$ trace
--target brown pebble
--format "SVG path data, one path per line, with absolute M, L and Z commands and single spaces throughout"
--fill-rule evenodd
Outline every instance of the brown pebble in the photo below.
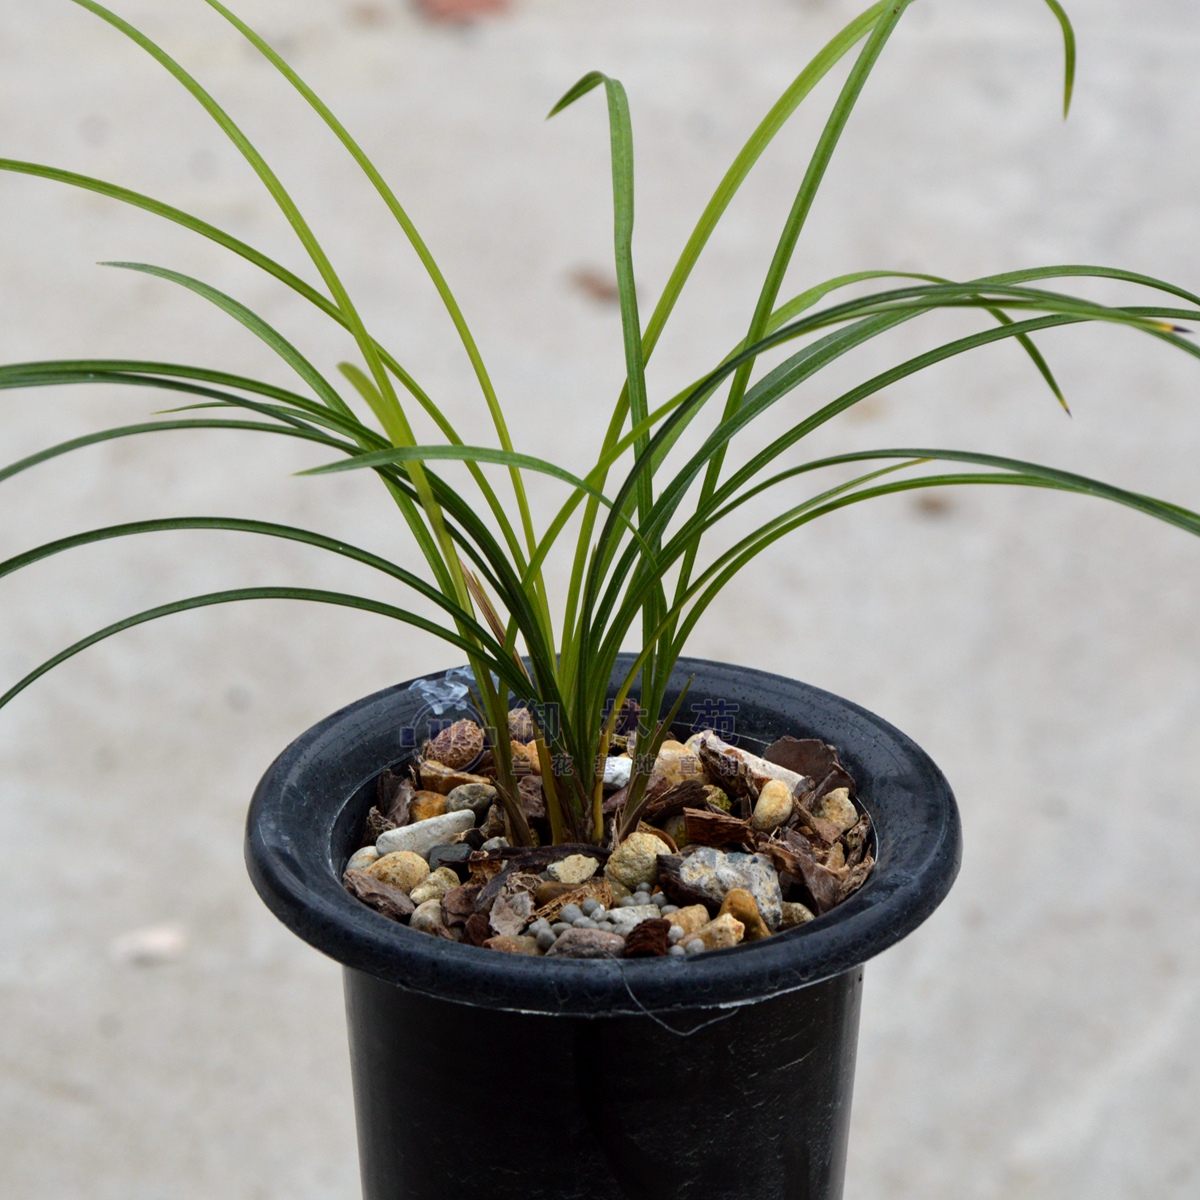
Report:
M 578 885 L 570 883 L 564 883 L 556 881 L 547 881 L 540 885 L 535 894 L 536 905 L 540 908 L 561 896 L 576 889 Z
M 467 884 L 454 888 L 445 894 L 441 899 L 444 924 L 451 928 L 464 928 L 474 912 L 474 902 L 479 890 L 477 886 Z
M 492 780 L 466 771 L 448 767 L 441 763 L 433 760 L 423 760 L 417 765 L 423 789 L 447 795 L 457 787 L 467 784 L 477 784 L 491 786 Z
M 619 957 L 624 953 L 625 941 L 620 935 L 599 929 L 573 928 L 564 932 L 547 952 L 547 957 L 561 957 L 581 959 L 610 958 Z
M 671 927 L 669 920 L 657 918 L 642 921 L 626 934 L 625 956 L 632 958 L 666 956 L 668 948 L 668 932 Z
M 735 888 L 727 892 L 717 917 L 729 914 L 745 927 L 743 941 L 755 941 L 770 936 L 770 930 L 763 919 L 752 894 L 745 889 Z

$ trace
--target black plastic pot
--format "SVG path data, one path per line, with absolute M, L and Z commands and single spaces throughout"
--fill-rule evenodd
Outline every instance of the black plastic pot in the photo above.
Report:
M 770 674 L 699 660 L 680 661 L 678 686 L 693 676 L 687 705 L 734 723 L 739 744 L 757 750 L 784 734 L 819 737 L 836 745 L 876 826 L 877 867 L 863 889 L 815 923 L 755 944 L 683 959 L 564 961 L 503 954 L 418 934 L 368 909 L 343 891 L 339 876 L 361 830 L 379 771 L 402 760 L 429 720 L 462 714 L 430 702 L 430 676 L 377 693 L 326 719 L 294 742 L 270 768 L 256 791 L 248 819 L 246 857 L 253 883 L 271 910 L 300 937 L 343 964 L 365 1200 L 836 1200 L 842 1195 L 863 963 L 915 929 L 946 895 L 958 870 L 961 848 L 959 817 L 950 788 L 932 761 L 907 737 L 871 713 L 820 690 Z

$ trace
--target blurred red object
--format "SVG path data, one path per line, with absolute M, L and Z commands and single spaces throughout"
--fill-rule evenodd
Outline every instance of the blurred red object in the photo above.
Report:
M 467 22 L 481 16 L 503 14 L 510 9 L 510 0 L 414 0 L 417 11 L 428 20 L 439 22 Z

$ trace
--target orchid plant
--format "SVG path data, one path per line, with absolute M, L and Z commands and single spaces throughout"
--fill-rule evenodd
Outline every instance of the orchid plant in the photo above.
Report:
M 373 612 L 439 637 L 468 657 L 494 752 L 500 794 L 515 840 L 530 843 L 506 729 L 513 698 L 532 713 L 548 816 L 554 841 L 601 841 L 603 765 L 627 699 L 638 696 L 641 727 L 630 793 L 615 837 L 636 829 L 654 756 L 679 708 L 664 711 L 669 677 L 692 631 L 716 596 L 757 555 L 790 532 L 846 506 L 910 490 L 950 486 L 1021 485 L 1104 497 L 1199 534 L 1200 516 L 1182 507 L 1039 464 L 979 452 L 925 447 L 893 447 L 796 460 L 807 436 L 870 396 L 933 365 L 999 341 L 1014 341 L 1064 408 L 1064 396 L 1034 338 L 1062 326 L 1098 321 L 1137 330 L 1196 356 L 1178 322 L 1200 319 L 1200 297 L 1169 283 L 1125 270 L 1079 265 L 1039 267 L 960 282 L 925 274 L 862 269 L 783 295 L 785 277 L 833 153 L 874 66 L 912 0 L 877 0 L 822 47 L 753 130 L 696 222 L 647 321 L 643 321 L 633 280 L 634 161 L 629 102 L 620 81 L 598 72 L 585 76 L 552 108 L 553 116 L 597 89 L 606 99 L 610 130 L 615 247 L 626 378 L 592 464 L 583 473 L 518 451 L 476 341 L 450 287 L 396 194 L 350 132 L 279 53 L 219 0 L 203 1 L 272 65 L 318 115 L 377 193 L 426 270 L 471 365 L 495 436 L 492 446 L 467 443 L 432 396 L 369 328 L 330 257 L 265 157 L 204 86 L 161 46 L 96 0 L 71 0 L 135 43 L 184 87 L 251 166 L 295 235 L 318 280 L 310 280 L 225 230 L 170 204 L 104 180 L 32 162 L 0 159 L 3 171 L 47 179 L 153 213 L 251 263 L 350 333 L 359 353 L 333 376 L 246 305 L 207 282 L 165 267 L 129 261 L 110 265 L 158 277 L 194 293 L 263 341 L 297 377 L 293 389 L 213 368 L 123 359 L 18 363 L 0 368 L 0 388 L 107 383 L 176 393 L 187 403 L 150 418 L 56 444 L 0 469 L 0 481 L 96 442 L 175 430 L 216 428 L 300 439 L 328 451 L 333 461 L 304 473 L 372 470 L 411 534 L 420 570 L 313 531 L 253 519 L 169 518 L 95 528 L 33 548 L 0 564 L 0 576 L 75 547 L 162 530 L 221 530 L 296 541 L 371 567 L 437 607 L 439 619 L 363 595 L 298 587 L 254 587 L 189 596 L 127 617 L 68 646 L 0 694 L 1 707 L 52 667 L 122 630 L 181 611 L 256 598 L 305 600 Z M 847 58 L 850 64 L 802 177 L 743 336 L 717 361 L 699 364 L 694 382 L 672 396 L 651 396 L 645 371 L 686 283 L 730 203 L 768 145 L 815 87 Z M 980 328 L 869 375 L 831 401 L 805 405 L 805 388 L 821 371 L 903 324 L 949 308 L 977 313 Z M 1048 286 L 1073 276 L 1111 280 L 1151 290 L 1155 304 L 1108 306 Z M 527 473 L 550 475 L 567 489 L 558 511 L 535 515 L 524 487 Z M 1073 27 L 1058 0 L 1044 0 L 1061 27 L 1065 48 L 1064 115 L 1070 104 L 1075 54 Z M 763 444 L 753 443 L 757 418 L 787 399 L 789 428 Z M 551 554 L 567 554 L 571 565 L 565 597 L 553 604 L 543 570 Z M 778 499 L 771 519 L 749 528 L 742 507 L 765 492 Z M 607 691 L 619 652 L 632 643 L 637 651 L 613 702 Z M 418 409 L 432 421 L 442 440 L 418 441 L 412 419 Z M 695 421 L 704 435 L 697 449 L 684 451 L 679 438 Z M 734 441 L 750 450 L 734 470 L 724 460 Z M 482 469 L 490 463 L 507 472 L 503 490 Z

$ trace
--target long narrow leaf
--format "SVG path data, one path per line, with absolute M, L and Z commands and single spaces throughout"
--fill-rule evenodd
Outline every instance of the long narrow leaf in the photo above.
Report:
M 0 709 L 50 670 L 86 649 L 118 633 L 166 616 L 205 607 L 254 599 L 279 599 L 300 600 L 350 608 L 386 616 L 429 633 L 478 657 L 478 649 L 473 643 L 456 633 L 418 614 L 372 599 L 344 593 L 309 588 L 261 587 L 229 590 L 195 596 L 149 609 L 109 625 L 72 644 L 27 674 L 0 696 Z M 519 696 L 526 695 L 526 686 L 508 664 L 498 661 L 489 664 Z
M 443 303 L 463 345 L 481 388 L 502 448 L 512 450 L 513 446 L 501 406 L 481 354 L 459 305 L 434 257 L 392 189 L 369 157 L 336 116 L 295 70 L 253 29 L 217 0 L 205 0 L 251 43 L 299 93 L 340 141 L 383 200 L 417 255 Z M 514 469 L 510 475 L 529 552 L 533 551 L 534 531 L 526 494 L 519 472 Z
M 97 528 L 40 545 L 0 562 L 0 578 L 60 553 L 116 539 L 165 532 L 198 531 L 242 532 L 295 542 L 327 551 L 369 567 L 401 582 L 448 613 L 454 620 L 470 628 L 473 635 L 495 655 L 504 653 L 500 641 L 493 641 L 486 630 L 475 621 L 472 616 L 418 576 L 381 556 L 337 539 L 297 527 L 249 519 L 200 516 L 151 519 Z

